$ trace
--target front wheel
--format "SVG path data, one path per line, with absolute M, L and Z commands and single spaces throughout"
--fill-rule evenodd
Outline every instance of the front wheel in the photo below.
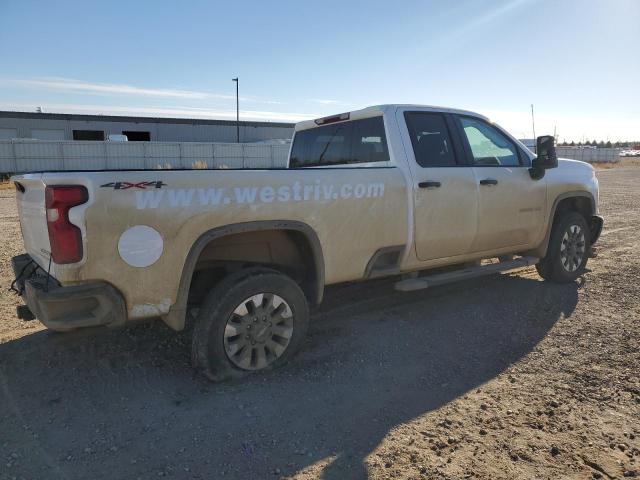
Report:
M 229 276 L 214 288 L 207 297 L 199 313 L 194 331 L 193 344 L 193 361 L 210 378 L 216 381 L 239 376 L 245 373 L 275 367 L 287 361 L 301 345 L 306 334 L 309 314 L 306 298 L 298 285 L 290 278 L 274 270 L 262 269 L 249 269 Z
M 553 225 L 546 256 L 536 265 L 537 270 L 541 277 L 547 280 L 559 283 L 570 283 L 583 274 L 587 263 L 590 244 L 590 232 L 586 221 L 582 215 L 576 212 L 565 212 L 558 217 Z

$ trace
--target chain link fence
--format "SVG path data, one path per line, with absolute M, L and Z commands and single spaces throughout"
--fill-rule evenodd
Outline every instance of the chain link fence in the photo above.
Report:
M 591 163 L 600 162 L 616 162 L 620 161 L 620 152 L 624 149 L 618 148 L 590 148 L 568 147 L 561 147 L 556 147 L 557 154 L 559 158 L 565 158 L 579 160 Z
M 38 171 L 122 170 L 131 169 L 189 169 L 286 168 L 290 144 L 248 144 L 226 143 L 170 142 L 52 141 L 19 141 L 0 141 L 0 172 L 20 173 Z

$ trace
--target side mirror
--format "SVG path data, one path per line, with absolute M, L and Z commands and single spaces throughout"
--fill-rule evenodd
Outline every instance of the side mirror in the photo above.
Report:
M 555 147 L 555 138 L 549 135 L 547 136 L 541 136 L 537 138 L 536 145 L 537 158 L 533 160 L 537 166 L 546 169 L 558 167 L 558 162 Z
M 532 166 L 529 171 L 532 178 L 535 179 L 539 179 L 543 177 L 546 169 L 556 168 L 558 165 L 558 161 L 555 146 L 555 138 L 549 135 L 547 136 L 541 136 L 536 139 L 536 149 L 537 157 L 532 160 Z

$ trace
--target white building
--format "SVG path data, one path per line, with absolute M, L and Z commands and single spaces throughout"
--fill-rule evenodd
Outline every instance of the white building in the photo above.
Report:
M 64 140 L 107 140 L 110 135 L 127 135 L 129 141 L 176 142 L 237 142 L 236 122 L 227 120 L 188 119 L 184 118 L 161 118 L 47 113 L 0 111 L 0 140 L 25 139 L 33 139 L 53 141 Z M 248 143 L 278 139 L 288 139 L 292 137 L 294 123 L 285 123 L 246 121 L 240 121 L 240 142 Z

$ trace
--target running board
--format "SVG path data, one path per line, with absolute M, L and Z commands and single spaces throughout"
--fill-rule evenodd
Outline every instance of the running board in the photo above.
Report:
M 401 291 L 412 291 L 478 277 L 520 268 L 536 264 L 540 259 L 536 257 L 519 257 L 512 260 L 503 261 L 496 263 L 470 267 L 448 272 L 401 280 L 395 284 L 395 289 Z

